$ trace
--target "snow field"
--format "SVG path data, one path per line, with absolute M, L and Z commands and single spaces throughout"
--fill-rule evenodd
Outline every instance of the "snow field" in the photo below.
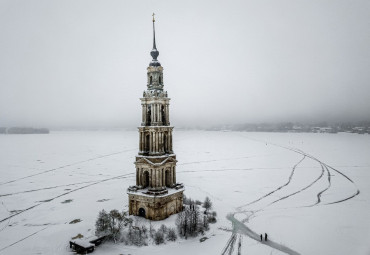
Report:
M 165 245 L 142 247 L 128 247 L 121 244 L 103 244 L 93 254 L 150 254 L 168 254 L 175 249 L 177 254 L 221 254 L 226 249 L 233 250 L 232 254 L 238 254 L 239 241 L 241 254 L 286 254 L 249 237 L 244 227 L 251 229 L 250 235 L 267 232 L 272 241 L 301 254 L 370 254 L 370 246 L 366 243 L 370 236 L 370 221 L 368 215 L 370 204 L 369 180 L 370 176 L 370 160 L 367 155 L 370 148 L 370 136 L 349 134 L 299 134 L 188 131 L 175 131 L 174 136 L 174 148 L 178 158 L 177 181 L 185 184 L 185 194 L 189 197 L 203 201 L 209 195 L 218 214 L 216 224 L 211 224 L 211 229 L 206 235 L 209 239 L 201 243 L 199 238 L 169 242 Z M 85 236 L 92 235 L 96 217 L 100 210 L 127 209 L 127 199 L 126 188 L 135 182 L 134 158 L 137 153 L 138 134 L 134 131 L 102 131 L 98 132 L 53 132 L 48 135 L 0 135 L 0 254 L 70 254 L 68 240 L 79 233 Z M 231 213 L 242 224 L 234 227 L 228 217 Z M 164 223 L 174 227 L 176 216 L 171 216 Z M 137 224 L 150 224 L 145 219 L 137 218 Z M 68 224 L 75 219 L 81 219 L 78 223 Z M 163 222 L 154 223 L 157 229 Z M 321 192 L 320 203 L 317 195 Z

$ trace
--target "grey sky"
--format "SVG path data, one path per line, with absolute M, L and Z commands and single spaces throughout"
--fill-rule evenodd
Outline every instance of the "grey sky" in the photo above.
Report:
M 141 110 L 139 98 L 146 87 L 146 68 L 151 60 L 152 34 L 151 13 L 156 12 L 157 47 L 160 53 L 159 60 L 164 68 L 164 83 L 171 99 L 171 117 L 173 125 L 185 125 L 235 123 L 262 121 L 347 120 L 370 119 L 370 1 L 347 0 L 267 1 L 95 1 L 14 1 L 0 0 L 0 126 L 24 125 L 33 126 L 134 126 L 140 124 Z

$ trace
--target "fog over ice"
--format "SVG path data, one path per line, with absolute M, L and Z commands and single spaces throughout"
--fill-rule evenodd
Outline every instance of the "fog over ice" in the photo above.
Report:
M 370 117 L 370 49 L 370 1 L 321 0 L 307 1 L 134 1 L 30 1 L 0 0 L 0 126 L 94 127 L 136 126 L 140 124 L 141 112 L 140 98 L 146 87 L 146 69 L 151 59 L 149 54 L 152 47 L 152 30 L 151 13 L 156 12 L 156 31 L 159 60 L 164 68 L 164 85 L 171 98 L 171 121 L 175 126 L 272 121 L 362 120 Z

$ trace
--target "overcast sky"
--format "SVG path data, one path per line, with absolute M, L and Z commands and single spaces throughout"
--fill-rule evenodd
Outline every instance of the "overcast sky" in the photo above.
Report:
M 171 100 L 171 121 L 174 126 L 275 121 L 360 120 L 370 118 L 370 1 L 348 0 L 302 0 L 278 1 L 274 0 L 236 1 L 151 1 L 114 1 L 74 0 L 68 1 L 0 0 L 0 126 L 22 125 L 38 127 L 140 126 L 141 108 L 139 97 L 146 88 L 146 68 L 151 60 L 150 53 L 152 46 L 152 12 L 156 13 L 157 47 L 160 53 L 158 59 L 164 68 L 164 84 Z

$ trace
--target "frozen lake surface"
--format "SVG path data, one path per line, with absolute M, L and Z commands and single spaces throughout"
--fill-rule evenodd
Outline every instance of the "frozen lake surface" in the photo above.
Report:
M 126 246 L 122 244 L 104 244 L 96 249 L 95 254 L 239 254 L 271 254 L 360 254 L 370 254 L 370 136 L 344 133 L 334 134 L 268 133 L 191 131 L 174 131 L 174 148 L 178 160 L 176 180 L 185 184 L 185 194 L 194 199 L 202 200 L 209 195 L 218 214 L 218 222 L 212 225 L 205 242 L 199 242 L 199 238 L 169 242 L 165 245 L 140 247 Z M 138 151 L 138 133 L 134 131 L 94 131 L 88 132 L 53 132 L 48 135 L 0 135 L 0 254 L 71 254 L 68 241 L 79 233 L 88 236 L 93 234 L 96 216 L 100 210 L 127 209 L 127 187 L 135 183 L 134 158 Z M 259 242 L 259 234 L 268 233 L 270 242 Z M 165 223 L 174 224 L 176 216 L 171 216 Z M 150 224 L 145 220 L 138 219 L 136 224 Z M 163 222 L 152 222 L 158 228 Z M 81 222 L 69 224 L 78 218 Z

